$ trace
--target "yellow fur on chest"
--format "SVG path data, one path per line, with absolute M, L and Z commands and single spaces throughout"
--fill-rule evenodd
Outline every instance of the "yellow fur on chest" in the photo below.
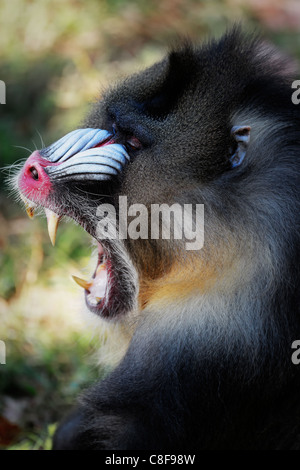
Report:
M 141 280 L 140 284 L 139 299 L 139 305 L 141 309 L 150 303 L 158 303 L 169 300 L 173 303 L 177 301 L 179 302 L 191 296 L 195 293 L 204 293 L 209 290 L 212 289 L 216 281 L 217 275 L 216 270 L 214 266 L 193 263 L 189 263 L 184 266 L 179 263 L 175 263 L 171 269 L 170 272 L 159 278 L 154 280 Z
M 145 276 L 140 279 L 138 302 L 140 311 L 151 304 L 169 303 L 171 304 L 183 302 L 192 297 L 217 292 L 235 290 L 240 284 L 249 278 L 249 265 L 245 261 L 245 257 L 241 255 L 232 239 L 231 241 L 222 246 L 216 246 L 203 253 L 196 255 L 185 256 L 182 261 L 175 261 L 167 272 L 154 279 L 150 279 Z

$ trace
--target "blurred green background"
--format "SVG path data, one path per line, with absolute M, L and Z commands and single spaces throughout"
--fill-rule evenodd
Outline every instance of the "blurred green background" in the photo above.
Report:
M 6 104 L 0 105 L 0 338 L 6 344 L 6 364 L 0 364 L 0 447 L 11 449 L 49 449 L 54 425 L 70 406 L 79 392 L 104 371 L 96 367 L 92 359 L 99 341 L 91 328 L 86 327 L 80 313 L 82 295 L 79 288 L 71 281 L 71 274 L 81 275 L 84 270 L 89 273 L 90 239 L 80 228 L 71 223 L 60 226 L 55 249 L 51 246 L 46 229 L 45 219 L 39 218 L 30 221 L 22 208 L 16 203 L 6 181 L 14 171 L 12 164 L 25 159 L 34 149 L 50 143 L 80 125 L 90 103 L 99 98 L 106 84 L 145 67 L 162 57 L 171 44 L 187 36 L 197 42 L 210 35 L 220 35 L 233 21 L 240 21 L 250 30 L 255 28 L 297 60 L 300 56 L 300 2 L 296 0 L 38 0 L 0 0 L 0 79 L 6 83 Z

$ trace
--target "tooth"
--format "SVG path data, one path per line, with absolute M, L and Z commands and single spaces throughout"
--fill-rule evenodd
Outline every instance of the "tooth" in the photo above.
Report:
M 59 222 L 61 218 L 61 217 L 49 209 L 45 208 L 45 212 L 47 219 L 49 237 L 53 246 L 55 245 L 56 235 Z
M 34 216 L 34 208 L 32 207 L 27 206 L 27 208 L 25 205 L 26 211 L 26 212 L 29 218 L 32 219 Z
M 96 271 L 96 275 L 101 271 L 104 269 L 106 269 L 106 263 L 103 263 L 99 265 Z
M 36 206 L 33 202 L 29 201 L 26 197 L 21 194 L 20 195 L 20 196 L 24 203 L 27 215 L 32 219 L 34 216 L 34 211 Z
M 80 286 L 87 290 L 89 290 L 92 285 L 92 282 L 89 282 L 78 277 L 73 275 L 72 277 L 75 282 Z

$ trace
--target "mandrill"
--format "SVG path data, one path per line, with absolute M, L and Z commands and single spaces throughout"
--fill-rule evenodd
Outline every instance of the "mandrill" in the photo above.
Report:
M 94 238 L 98 253 L 90 280 L 75 279 L 84 289 L 86 307 L 102 322 L 118 329 L 127 342 L 125 350 L 112 372 L 85 392 L 70 415 L 61 423 L 54 437 L 54 449 L 166 450 L 171 451 L 242 449 L 300 449 L 300 368 L 291 361 L 293 340 L 300 339 L 299 285 L 300 189 L 300 107 L 292 103 L 292 84 L 296 73 L 289 61 L 262 40 L 233 28 L 221 38 L 196 47 L 187 42 L 170 52 L 163 60 L 111 87 L 92 108 L 82 128 L 72 131 L 50 146 L 32 154 L 14 180 L 30 214 L 37 208 L 45 207 L 50 236 L 54 244 L 58 222 L 63 215 L 72 218 Z

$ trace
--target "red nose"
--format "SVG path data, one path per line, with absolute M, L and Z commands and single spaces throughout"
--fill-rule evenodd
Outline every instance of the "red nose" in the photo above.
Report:
M 46 200 L 48 196 L 52 186 L 50 179 L 45 170 L 45 167 L 53 166 L 54 165 L 58 165 L 58 163 L 52 163 L 47 160 L 42 158 L 38 151 L 34 151 L 31 155 L 27 160 L 22 170 L 18 181 L 19 187 L 22 193 L 30 199 L 36 202 L 41 203 Z

